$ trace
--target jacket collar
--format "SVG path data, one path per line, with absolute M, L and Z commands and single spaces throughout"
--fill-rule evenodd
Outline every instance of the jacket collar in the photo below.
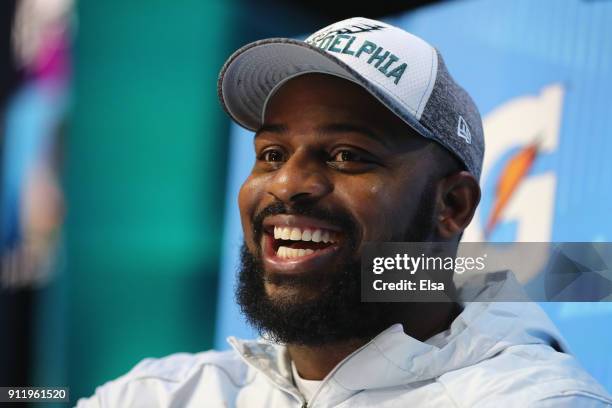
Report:
M 447 330 L 423 342 L 405 334 L 401 324 L 393 325 L 347 357 L 332 370 L 325 380 L 321 394 L 340 390 L 347 395 L 361 390 L 403 385 L 432 379 L 447 372 L 470 366 L 490 358 L 512 345 L 523 344 L 564 343 L 559 333 L 539 306 L 531 302 L 478 301 L 482 298 L 489 300 L 508 298 L 508 293 L 521 293 L 522 289 L 511 272 L 499 272 L 495 279 L 489 279 L 484 289 L 468 302 L 463 302 L 464 309 Z M 294 391 L 289 358 L 286 347 L 263 340 L 241 340 L 231 337 L 227 340 L 247 363 L 268 377 L 281 388 Z M 363 375 L 364 369 L 377 375 Z

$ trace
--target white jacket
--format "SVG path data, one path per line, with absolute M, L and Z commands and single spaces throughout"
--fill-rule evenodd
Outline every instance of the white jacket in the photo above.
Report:
M 538 305 L 530 302 L 475 302 L 464 303 L 464 309 L 448 329 L 423 343 L 405 334 L 400 324 L 393 325 L 339 363 L 323 382 L 319 390 L 308 403 L 307 407 L 495 407 L 548 407 L 589 408 L 612 407 L 612 398 L 579 364 L 571 355 L 555 350 L 564 346 L 560 335 Z M 261 340 L 247 341 L 229 337 L 233 350 L 223 352 L 209 351 L 196 354 L 179 353 L 160 359 L 145 359 L 125 375 L 98 388 L 92 398 L 79 400 L 77 407 L 230 407 L 247 408 L 305 407 L 305 401 L 293 383 L 291 367 L 286 348 Z M 503 281 L 489 285 L 486 290 L 488 295 L 515 289 L 518 283 L 510 276 Z

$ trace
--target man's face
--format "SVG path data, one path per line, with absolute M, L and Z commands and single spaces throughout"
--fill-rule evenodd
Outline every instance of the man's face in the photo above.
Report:
M 322 74 L 306 74 L 290 80 L 272 97 L 266 109 L 264 124 L 254 137 L 256 163 L 240 191 L 239 201 L 245 244 L 238 300 L 250 320 L 261 329 L 274 333 L 283 331 L 275 326 L 283 323 L 261 322 L 263 314 L 295 314 L 282 319 L 285 325 L 296 318 L 307 319 L 320 312 L 327 316 L 312 324 L 319 327 L 341 308 L 347 308 L 343 313 L 359 313 L 358 297 L 359 261 L 363 244 L 368 241 L 422 241 L 431 239 L 435 223 L 435 166 L 431 143 L 417 134 L 362 88 L 346 80 Z M 290 336 L 279 334 L 280 340 L 291 341 Z M 332 309 L 321 312 L 317 307 Z M 252 286 L 259 287 L 256 295 Z

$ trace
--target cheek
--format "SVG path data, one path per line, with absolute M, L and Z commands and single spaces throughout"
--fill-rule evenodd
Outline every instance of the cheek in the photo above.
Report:
M 397 180 L 386 180 L 378 179 L 365 182 L 351 184 L 351 189 L 346 192 L 346 198 L 352 202 L 354 210 L 353 214 L 363 230 L 363 241 L 388 241 L 395 237 L 400 236 L 409 227 L 408 222 L 412 219 L 418 203 L 414 198 L 419 196 L 418 186 L 411 185 L 405 180 L 401 183 Z
M 362 241 L 383 241 L 389 231 L 389 226 L 392 225 L 392 218 L 390 214 L 393 204 L 392 191 L 386 186 L 384 181 L 377 178 L 369 178 L 367 179 L 345 183 L 341 193 L 342 199 L 346 206 L 359 225 L 362 231 Z M 335 190 L 340 193 L 339 189 Z
M 389 240 L 393 233 L 393 227 L 397 224 L 396 213 L 396 207 L 398 204 L 396 195 L 390 185 L 381 183 L 382 184 L 372 185 L 367 191 L 368 197 L 367 202 L 372 203 L 368 207 L 368 221 L 365 225 L 369 228 L 368 234 L 372 241 L 382 241 Z
M 253 239 L 252 222 L 253 218 L 259 209 L 259 206 L 266 191 L 262 188 L 263 184 L 261 180 L 251 175 L 243 184 L 240 189 L 238 196 L 238 203 L 243 230 L 245 239 L 250 250 L 253 250 Z

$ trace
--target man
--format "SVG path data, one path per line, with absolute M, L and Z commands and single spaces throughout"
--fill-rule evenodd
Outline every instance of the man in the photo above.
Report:
M 236 298 L 247 318 L 265 338 L 249 341 L 230 338 L 231 351 L 173 355 L 162 359 L 146 359 L 126 375 L 97 389 L 96 394 L 78 406 L 336 407 L 405 406 L 442 407 L 611 407 L 612 399 L 564 350 L 559 334 L 536 304 L 526 302 L 508 303 L 500 302 L 374 303 L 360 302 L 360 261 L 364 243 L 393 241 L 451 243 L 455 248 L 481 197 L 478 183 L 484 150 L 481 120 L 473 101 L 451 78 L 438 52 L 424 41 L 386 23 L 356 17 L 326 27 L 303 42 L 289 39 L 270 39 L 249 44 L 230 56 L 219 78 L 219 96 L 226 111 L 238 123 L 256 132 L 254 140 L 256 162 L 238 197 L 245 239 Z M 517 283 L 509 277 L 484 292 L 515 290 Z

